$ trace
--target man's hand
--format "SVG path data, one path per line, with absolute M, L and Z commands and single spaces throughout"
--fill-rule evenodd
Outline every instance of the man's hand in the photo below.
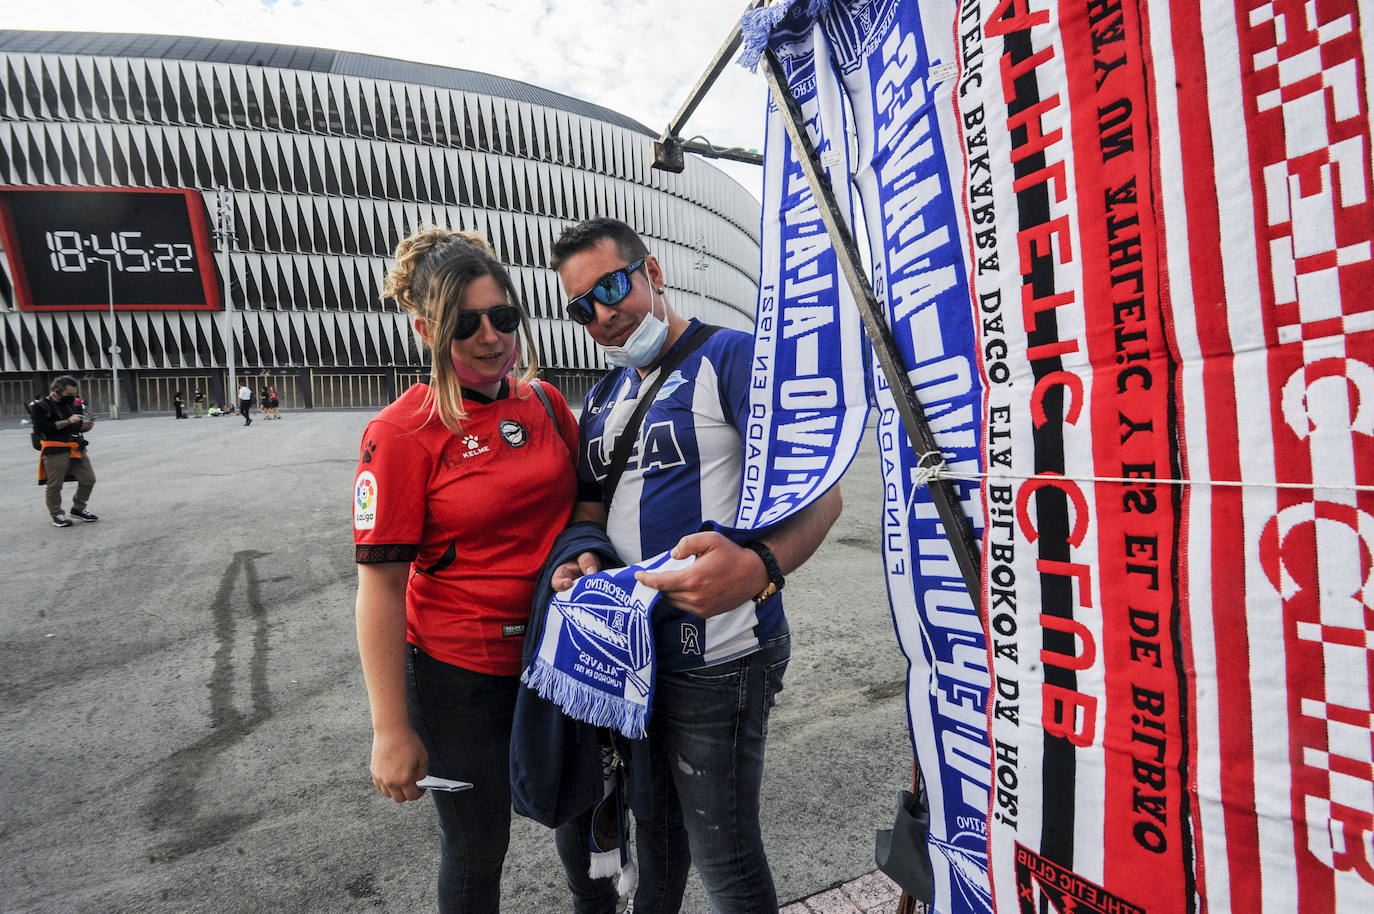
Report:
M 668 596 L 675 606 L 704 618 L 720 614 L 740 606 L 762 592 L 769 584 L 768 572 L 758 554 L 715 532 L 700 532 L 683 537 L 672 550 L 671 557 L 678 559 L 695 556 L 693 564 L 681 570 L 665 572 L 637 572 L 636 579 Z M 804 563 L 815 551 L 843 509 L 840 491 L 837 485 L 779 525 L 768 529 L 763 540 L 775 555 L 783 574 L 789 574 Z
M 582 576 L 596 573 L 602 570 L 599 558 L 594 552 L 582 552 L 575 561 L 566 562 L 558 567 L 555 571 L 551 581 L 554 591 L 561 592 L 567 590 Z
M 80 430 L 83 432 L 89 431 L 93 428 L 94 422 L 94 418 L 87 419 L 82 425 Z
M 704 618 L 708 618 L 731 610 L 750 600 L 768 586 L 769 578 L 762 561 L 756 553 L 744 548 L 717 532 L 700 532 L 683 537 L 670 552 L 674 559 L 696 556 L 696 560 L 684 569 L 666 572 L 636 572 L 636 580 L 662 593 L 678 608 Z

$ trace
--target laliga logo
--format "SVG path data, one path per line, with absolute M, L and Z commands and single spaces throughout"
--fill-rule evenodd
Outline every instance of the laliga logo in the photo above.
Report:
M 377 514 L 376 509 L 378 489 L 375 477 L 370 471 L 364 471 L 359 475 L 355 484 L 355 498 L 354 525 L 357 530 L 374 529 L 376 522 Z
M 361 478 L 358 482 L 356 489 L 355 500 L 357 508 L 364 511 L 372 507 L 375 500 L 376 491 L 375 484 L 371 479 Z

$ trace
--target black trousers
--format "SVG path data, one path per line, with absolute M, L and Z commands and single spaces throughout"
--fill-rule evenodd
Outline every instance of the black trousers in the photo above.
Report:
M 519 677 L 479 674 L 438 660 L 407 644 L 408 706 L 411 722 L 429 754 L 429 774 L 473 783 L 473 789 L 452 793 L 429 791 L 440 823 L 440 858 L 437 881 L 439 914 L 494 914 L 499 908 L 501 874 L 509 840 L 511 809 L 509 764 L 511 728 Z M 559 854 L 571 854 L 576 863 L 569 865 L 567 880 L 572 892 L 574 914 L 614 912 L 617 897 L 609 879 L 592 880 L 587 876 L 589 813 L 558 830 Z M 580 855 L 573 846 L 580 838 Z

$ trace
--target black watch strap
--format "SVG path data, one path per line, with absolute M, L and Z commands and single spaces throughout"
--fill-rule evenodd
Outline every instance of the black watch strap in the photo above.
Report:
M 780 591 L 784 587 L 785 579 L 775 555 L 762 541 L 754 540 L 740 544 L 745 548 L 755 552 L 763 562 L 769 579 L 769 584 L 763 591 L 753 597 L 753 601 L 757 604 L 764 602 Z

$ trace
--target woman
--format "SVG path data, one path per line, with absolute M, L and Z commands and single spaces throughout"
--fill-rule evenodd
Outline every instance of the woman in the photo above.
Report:
M 508 274 L 480 237 L 428 228 L 401 242 L 383 291 L 414 316 L 414 328 L 433 358 L 429 384 L 417 384 L 376 417 L 364 433 L 353 502 L 359 580 L 356 609 L 359 647 L 374 723 L 371 770 L 374 786 L 398 803 L 421 797 L 416 781 L 429 775 L 472 783 L 472 789 L 452 793 L 432 791 L 441 829 L 438 899 L 440 912 L 496 912 L 510 822 L 509 739 L 526 622 L 539 567 L 570 516 L 575 497 L 576 422 L 559 392 L 545 384 L 537 397 L 533 337 Z M 522 355 L 516 330 L 524 328 L 526 366 L 518 376 L 511 373 Z

